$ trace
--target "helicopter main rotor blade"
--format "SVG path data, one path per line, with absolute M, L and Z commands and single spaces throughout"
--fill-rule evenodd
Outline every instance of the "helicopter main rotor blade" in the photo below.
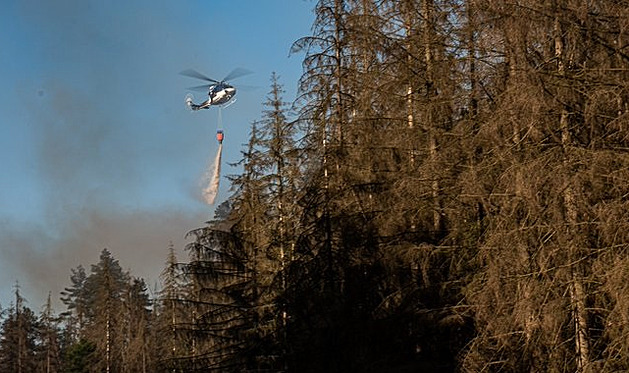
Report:
M 181 72 L 179 73 L 182 75 L 190 77 L 208 81 L 214 83 L 219 83 L 218 81 L 210 78 L 192 69 L 188 69 Z
M 238 84 L 236 87 L 240 90 L 245 91 L 254 91 L 261 88 L 260 86 L 242 85 Z
M 212 85 L 211 85 L 205 84 L 207 85 L 203 85 L 191 87 L 186 88 L 189 90 L 198 91 L 200 91 L 207 92 Z
M 253 72 L 243 68 L 237 68 L 233 70 L 222 80 L 224 81 L 228 81 L 246 75 L 252 74 Z

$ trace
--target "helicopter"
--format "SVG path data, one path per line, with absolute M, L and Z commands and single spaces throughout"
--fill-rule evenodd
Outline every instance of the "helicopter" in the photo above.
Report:
M 191 96 L 186 96 L 186 105 L 191 109 L 195 111 L 202 109 L 208 109 L 212 106 L 223 106 L 230 102 L 236 93 L 236 88 L 226 82 L 242 76 L 250 74 L 251 72 L 242 68 L 236 68 L 220 81 L 208 77 L 192 69 L 188 69 L 179 73 L 182 75 L 210 82 L 212 84 L 206 84 L 188 88 L 191 90 L 208 90 L 208 99 L 200 104 L 195 104 L 193 101 Z

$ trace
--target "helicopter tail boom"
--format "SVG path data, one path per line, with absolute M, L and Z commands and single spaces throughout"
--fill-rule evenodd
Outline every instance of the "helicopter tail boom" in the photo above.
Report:
M 190 109 L 194 111 L 200 110 L 201 109 L 205 109 L 209 108 L 209 105 L 207 105 L 207 102 L 200 104 L 195 104 L 192 99 L 193 98 L 189 96 L 187 97 L 186 98 L 186 106 Z

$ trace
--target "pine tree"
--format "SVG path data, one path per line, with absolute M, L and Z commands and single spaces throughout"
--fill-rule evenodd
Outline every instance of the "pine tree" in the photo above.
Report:
M 231 228 L 242 241 L 252 260 L 248 267 L 251 278 L 249 287 L 252 301 L 252 314 L 251 343 L 248 352 L 252 367 L 256 369 L 282 369 L 284 364 L 279 356 L 285 356 L 285 331 L 288 314 L 280 298 L 287 288 L 287 271 L 295 255 L 296 229 L 298 222 L 298 207 L 294 202 L 297 197 L 299 181 L 298 151 L 294 138 L 296 131 L 295 124 L 287 119 L 287 103 L 283 102 L 283 89 L 274 72 L 271 77 L 271 89 L 264 104 L 262 119 L 254 124 L 248 150 L 244 159 L 245 169 L 242 176 L 233 180 L 239 191 L 236 195 L 232 219 L 239 221 Z
M 119 263 L 107 249 L 103 249 L 98 263 L 91 266 L 89 277 L 81 267 L 72 271 L 71 279 L 73 286 L 65 290 L 63 300 L 68 307 L 66 325 L 78 319 L 82 327 L 73 335 L 65 349 L 65 358 L 70 361 L 73 370 L 80 371 L 87 365 L 106 372 L 125 370 L 142 372 L 151 370 L 155 360 L 149 354 L 149 342 L 147 337 L 150 333 L 152 320 L 150 309 L 150 303 L 143 280 L 131 277 L 129 273 L 122 270 Z
M 251 307 L 245 293 L 245 286 L 249 278 L 245 268 L 247 257 L 240 243 L 231 233 L 219 230 L 214 224 L 191 231 L 188 235 L 193 241 L 185 247 L 189 254 L 189 262 L 183 264 L 181 269 L 185 283 L 181 299 L 186 313 L 185 318 L 179 322 L 178 331 L 183 345 L 177 366 L 187 371 L 205 371 L 212 369 L 222 371 L 239 370 L 243 367 L 239 348 L 247 342 L 238 338 L 239 332 L 248 321 L 247 311 Z
M 38 323 L 37 318 L 32 310 L 24 305 L 25 299 L 21 296 L 19 286 L 16 282 L 14 293 L 15 297 L 15 302 L 8 311 L 8 315 L 2 324 L 1 330 L 0 347 L 0 371 L 23 373 L 36 371 L 37 367 L 36 356 L 36 344 Z
M 303 82 L 319 83 L 328 78 L 330 95 L 338 85 L 342 86 L 343 114 L 336 115 L 325 95 L 313 96 L 301 117 L 314 129 L 321 128 L 317 123 L 343 123 L 342 142 L 332 136 L 332 146 L 308 144 L 322 155 L 320 163 L 307 169 L 314 174 L 304 197 L 303 239 L 297 249 L 312 253 L 315 259 L 307 263 L 309 280 L 296 282 L 308 285 L 298 292 L 311 295 L 316 272 L 328 286 L 319 299 L 310 296 L 306 304 L 312 304 L 312 312 L 348 338 L 339 342 L 342 347 L 331 347 L 345 356 L 318 359 L 332 361 L 333 366 L 319 369 L 369 369 L 377 343 L 401 338 L 392 324 L 391 334 L 360 334 L 388 318 L 418 320 L 404 339 L 403 348 L 385 352 L 404 359 L 423 358 L 452 366 L 459 350 L 465 343 L 465 322 L 451 306 L 460 302 L 465 265 L 456 244 L 448 234 L 450 196 L 455 193 L 461 153 L 458 146 L 454 112 L 456 96 L 457 54 L 452 48 L 458 24 L 453 21 L 457 2 L 437 1 L 397 1 L 385 2 L 349 1 L 338 2 L 319 2 L 323 13 L 335 16 L 317 18 L 313 39 L 304 38 L 298 46 L 309 40 Z M 441 344 L 437 341 L 445 332 L 460 340 L 455 344 Z M 306 93 L 318 93 L 319 84 L 301 85 Z M 342 58 L 337 61 L 328 57 L 338 49 Z M 340 65 L 342 79 L 331 69 Z M 340 39 L 332 38 L 331 30 L 339 31 Z M 443 289 L 446 282 L 458 285 Z M 340 64 L 327 63 L 325 56 Z
M 152 347 L 149 339 L 153 325 L 153 316 L 151 310 L 151 301 L 147 293 L 147 288 L 143 279 L 139 278 L 133 278 L 125 286 L 122 296 L 122 308 L 120 316 L 120 329 L 119 333 L 120 337 L 119 343 L 122 345 L 121 354 L 121 365 L 123 370 L 133 372 L 150 372 L 154 371 L 155 362 L 150 352 Z
M 68 310 L 60 315 L 66 319 L 66 332 L 70 341 L 74 342 L 80 340 L 83 336 L 85 323 L 88 316 L 89 293 L 86 287 L 87 274 L 83 266 L 79 265 L 76 269 L 71 269 L 71 277 L 70 275 L 71 286 L 64 289 L 61 293 L 61 300 L 66 306 Z
M 483 267 L 469 290 L 469 301 L 475 306 L 479 333 L 463 363 L 469 371 L 487 370 L 534 371 L 599 371 L 619 369 L 601 359 L 610 345 L 604 337 L 607 297 L 600 286 L 608 275 L 608 264 L 624 261 L 624 252 L 614 250 L 605 239 L 609 220 L 602 218 L 599 212 L 625 202 L 616 182 L 602 175 L 616 174 L 626 161 L 623 153 L 617 151 L 625 141 L 615 124 L 624 122 L 622 71 L 615 68 L 627 61 L 611 47 L 622 33 L 617 15 L 624 14 L 611 2 L 603 1 L 592 3 L 565 1 L 550 1 L 513 4 L 485 4 L 486 11 L 499 15 L 495 29 L 504 44 L 499 66 L 504 66 L 505 79 L 493 118 L 487 120 L 479 134 L 488 157 L 484 166 L 489 182 L 486 197 L 493 209 L 487 217 L 487 229 L 479 256 Z M 600 184 L 606 183 L 608 192 L 601 193 Z
M 46 303 L 42 312 L 39 317 L 38 324 L 39 325 L 37 358 L 38 362 L 38 372 L 49 373 L 60 372 L 62 368 L 61 360 L 60 341 L 60 330 L 59 328 L 60 318 L 55 315 L 52 307 L 51 294 L 49 293 Z
M 155 341 L 162 341 L 155 344 L 156 355 L 160 369 L 165 372 L 169 371 L 173 372 L 177 370 L 178 363 L 176 359 L 186 356 L 187 352 L 182 350 L 184 345 L 181 339 L 180 329 L 185 319 L 185 306 L 183 302 L 183 293 L 184 289 L 181 277 L 182 275 L 172 242 L 169 246 L 167 260 L 160 277 L 162 285 L 161 289 L 159 293 L 159 298 L 155 305 L 155 324 L 151 338 Z
M 95 353 L 96 347 L 94 343 L 82 339 L 68 346 L 65 350 L 63 358 L 64 364 L 64 371 L 70 373 L 85 373 L 90 371 L 96 358 Z
M 85 287 L 90 290 L 92 297 L 90 305 L 91 311 L 87 329 L 84 337 L 95 344 L 97 356 L 102 357 L 96 362 L 96 366 L 106 372 L 116 371 L 121 369 L 123 345 L 121 341 L 125 337 L 121 330 L 121 323 L 123 319 L 121 312 L 123 308 L 122 300 L 126 286 L 129 281 L 129 274 L 123 271 L 118 262 L 107 249 L 102 249 L 99 262 L 91 267 L 91 272 L 86 280 Z

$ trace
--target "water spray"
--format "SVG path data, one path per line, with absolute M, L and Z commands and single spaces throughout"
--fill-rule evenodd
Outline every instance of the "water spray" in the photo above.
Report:
M 209 167 L 206 173 L 206 179 L 208 184 L 203 190 L 203 197 L 206 203 L 210 205 L 214 204 L 216 197 L 218 193 L 220 181 L 221 162 L 222 152 L 222 142 L 220 142 L 214 161 Z
M 221 161 L 222 155 L 222 149 L 224 136 L 224 132 L 222 128 L 222 114 L 219 106 L 218 115 L 218 120 L 216 138 L 219 144 L 216 155 L 212 164 L 209 165 L 205 175 L 205 182 L 207 182 L 207 186 L 203 190 L 203 197 L 207 204 L 212 205 L 214 204 L 219 189 L 220 181 Z

